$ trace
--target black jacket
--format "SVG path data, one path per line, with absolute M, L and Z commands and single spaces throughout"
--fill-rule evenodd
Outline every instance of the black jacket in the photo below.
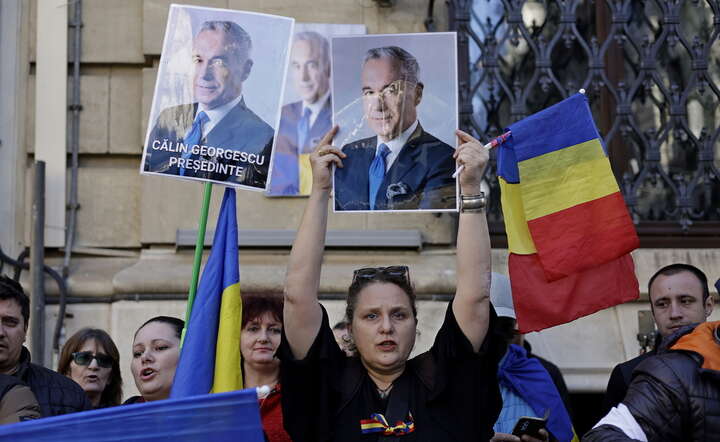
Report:
M 53 416 L 92 409 L 92 405 L 84 391 L 79 385 L 69 378 L 56 372 L 30 362 L 30 354 L 27 348 L 23 347 L 20 358 L 19 368 L 13 375 L 29 386 L 37 398 L 43 417 Z
M 683 350 L 666 350 L 681 337 L 693 331 L 693 325 L 680 330 L 669 338 L 662 346 L 655 357 L 648 358 L 635 369 L 632 382 L 622 403 L 626 405 L 650 442 L 720 441 L 720 371 L 702 368 L 703 358 L 699 353 Z M 601 425 L 585 435 L 582 441 L 626 441 L 631 440 L 616 428 L 610 425 Z M 716 343 L 712 350 L 720 353 L 720 343 Z
M 613 369 L 607 385 L 605 396 L 603 402 L 603 406 L 602 415 L 607 414 L 611 408 L 616 407 L 622 401 L 626 394 L 629 386 L 632 380 L 632 373 L 637 366 L 647 358 L 656 354 L 656 349 L 661 345 L 662 337 L 660 334 L 656 334 L 653 348 L 649 351 L 625 362 L 618 364 Z

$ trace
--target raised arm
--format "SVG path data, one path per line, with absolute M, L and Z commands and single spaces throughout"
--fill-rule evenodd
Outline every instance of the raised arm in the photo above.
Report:
M 318 300 L 318 295 L 327 223 L 328 202 L 332 185 L 332 164 L 342 168 L 341 158 L 346 156 L 339 150 L 330 144 L 338 128 L 334 127 L 326 134 L 310 157 L 313 179 L 312 190 L 290 254 L 284 292 L 284 330 L 295 359 L 304 359 L 320 329 L 322 314 Z
M 462 331 L 472 344 L 474 349 L 478 351 L 488 330 L 489 314 L 490 273 L 491 267 L 490 242 L 485 211 L 460 213 L 457 241 L 457 285 L 455 297 L 453 301 L 453 312 Z M 455 153 L 456 162 L 464 167 L 459 176 L 461 195 L 465 196 L 480 195 L 482 174 L 489 156 L 479 141 L 459 129 L 457 133 L 460 143 Z

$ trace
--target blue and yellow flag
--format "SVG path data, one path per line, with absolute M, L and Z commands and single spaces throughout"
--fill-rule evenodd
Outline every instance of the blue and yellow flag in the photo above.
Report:
M 176 398 L 202 394 L 232 391 L 243 388 L 240 358 L 240 342 L 242 305 L 239 282 L 238 243 L 238 231 L 236 213 L 236 196 L 234 188 L 226 188 L 217 222 L 212 248 L 201 278 L 189 321 L 186 327 L 186 333 L 171 393 L 171 398 Z
M 115 442 L 123 440 L 137 442 L 156 442 L 160 440 L 179 442 L 211 441 L 216 442 L 262 442 L 266 440 L 263 433 L 256 392 L 252 389 L 225 393 L 133 404 L 49 417 L 6 425 L 0 425 L 0 440 L 18 442 L 55 442 L 59 440 L 78 442 Z

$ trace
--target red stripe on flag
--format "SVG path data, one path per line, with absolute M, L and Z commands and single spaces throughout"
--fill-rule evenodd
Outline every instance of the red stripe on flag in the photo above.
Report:
M 537 254 L 527 255 L 509 254 L 509 270 L 514 306 L 520 332 L 524 333 L 540 330 L 565 323 L 615 305 L 637 299 L 639 295 L 639 285 L 635 275 L 633 258 L 628 254 L 592 269 L 551 282 L 547 282 Z
M 597 266 L 626 254 L 639 247 L 639 240 L 621 194 L 617 192 L 528 222 L 528 226 L 547 280 L 554 281 Z

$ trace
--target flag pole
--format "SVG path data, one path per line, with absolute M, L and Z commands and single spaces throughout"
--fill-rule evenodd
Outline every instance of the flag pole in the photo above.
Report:
M 197 290 L 198 283 L 206 230 L 207 221 L 212 191 L 212 182 L 206 182 L 204 186 L 203 199 L 203 203 L 201 209 L 194 256 L 193 265 L 185 316 L 185 326 L 183 329 L 181 339 L 181 347 L 183 342 L 189 322 Z

